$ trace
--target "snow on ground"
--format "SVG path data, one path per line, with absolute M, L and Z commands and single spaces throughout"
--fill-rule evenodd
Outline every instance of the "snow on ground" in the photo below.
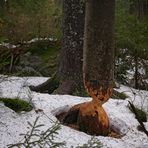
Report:
M 7 148 L 7 144 L 18 143 L 23 138 L 19 136 L 22 133 L 26 133 L 28 130 L 28 121 L 32 123 L 35 121 L 36 117 L 40 116 L 39 122 L 44 124 L 44 130 L 52 126 L 56 120 L 55 114 L 62 110 L 67 110 L 73 105 L 91 100 L 91 98 L 82 97 L 65 95 L 56 95 L 42 94 L 30 91 L 28 87 L 30 85 L 37 85 L 47 80 L 49 78 L 35 77 L 9 77 L 4 79 L 4 81 L 0 81 L 0 97 L 8 98 L 12 98 L 18 97 L 32 102 L 34 108 L 31 112 L 25 113 L 23 112 L 18 114 L 13 111 L 5 106 L 0 102 L 0 148 Z M 110 99 L 104 106 L 105 109 L 110 119 L 110 126 L 121 133 L 124 136 L 120 139 L 108 137 L 98 136 L 97 137 L 102 143 L 104 148 L 148 148 L 148 139 L 146 135 L 142 132 L 138 131 L 137 128 L 138 123 L 134 116 L 128 108 L 128 100 L 132 100 L 136 105 L 143 108 L 148 113 L 148 91 L 141 91 L 135 90 L 125 86 L 121 85 L 120 89 L 118 91 L 126 93 L 129 97 L 125 100 Z M 66 148 L 71 148 L 71 146 L 75 147 L 82 144 L 86 143 L 92 137 L 84 133 L 77 131 L 68 127 L 61 125 L 61 129 L 59 130 L 59 134 L 57 140 L 60 141 L 66 141 Z M 38 109 L 42 109 L 43 111 L 38 113 L 34 111 Z M 146 122 L 145 125 L 148 130 L 148 122 Z
M 142 109 L 146 112 L 148 113 L 148 91 L 141 90 L 137 90 L 133 88 L 128 87 L 123 85 L 120 85 L 120 89 L 116 89 L 117 91 L 125 93 L 125 94 L 129 97 L 126 99 L 132 102 L 138 107 Z

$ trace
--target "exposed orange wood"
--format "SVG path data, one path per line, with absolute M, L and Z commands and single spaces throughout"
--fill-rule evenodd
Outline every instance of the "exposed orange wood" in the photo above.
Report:
M 85 81 L 84 84 L 86 89 L 88 93 L 92 98 L 92 101 L 90 102 L 84 103 L 79 106 L 80 107 L 79 111 L 79 115 L 78 124 L 80 128 L 80 130 L 84 131 L 90 134 L 97 135 L 108 135 L 109 131 L 109 119 L 105 111 L 101 105 L 108 101 L 109 98 L 112 94 L 112 88 L 110 85 L 108 88 L 104 88 L 101 86 L 100 85 L 92 86 L 91 85 L 88 81 Z
M 92 101 L 90 102 L 89 102 L 81 104 L 79 111 L 79 115 L 78 124 L 80 128 L 80 130 L 81 130 L 90 134 L 97 135 L 107 135 L 109 132 L 109 120 L 107 115 L 105 111 L 102 106 L 95 105 Z
M 101 105 L 108 101 L 108 100 L 112 94 L 112 86 L 107 87 L 109 88 L 104 88 L 101 86 L 96 87 L 98 88 L 93 88 L 88 81 L 84 81 L 84 84 L 85 88 L 90 96 L 92 97 L 94 103 L 98 103 L 96 104 Z
M 104 103 L 108 100 L 112 93 L 112 87 L 104 88 L 103 87 L 98 85 L 92 86 L 89 82 L 85 81 L 85 87 L 88 93 L 92 98 L 92 101 L 83 103 L 76 105 L 69 110 L 64 119 L 63 122 L 69 125 L 76 123 L 78 129 L 92 135 L 103 135 L 105 136 L 109 134 L 109 119 L 102 105 Z

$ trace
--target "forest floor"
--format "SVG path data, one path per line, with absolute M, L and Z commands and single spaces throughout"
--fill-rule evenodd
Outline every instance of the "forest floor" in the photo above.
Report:
M 33 110 L 29 112 L 23 112 L 17 113 L 7 107 L 1 102 L 0 105 L 0 148 L 7 148 L 9 144 L 15 144 L 23 141 L 23 137 L 19 134 L 25 134 L 29 130 L 28 125 L 28 121 L 33 124 L 36 118 L 39 117 L 39 123 L 45 125 L 39 128 L 42 132 L 54 125 L 57 120 L 56 115 L 61 112 L 66 111 L 71 107 L 77 104 L 92 100 L 88 97 L 82 97 L 66 95 L 52 95 L 44 93 L 37 93 L 30 90 L 28 86 L 33 85 L 37 85 L 42 83 L 48 79 L 47 77 L 12 77 L 0 76 L 0 98 L 19 98 L 25 100 L 29 102 L 33 105 Z M 120 84 L 120 88 L 116 89 L 120 92 L 124 92 L 128 97 L 128 98 L 124 100 L 120 100 L 115 98 L 111 98 L 108 102 L 103 105 L 109 117 L 110 121 L 110 126 L 123 136 L 120 138 L 116 138 L 100 136 L 95 137 L 101 142 L 104 148 L 148 148 L 148 137 L 141 131 L 139 131 L 137 127 L 139 124 L 134 114 L 130 111 L 129 106 L 128 100 L 132 101 L 137 107 L 142 108 L 146 112 L 148 118 L 148 91 L 135 90 L 135 89 L 121 85 Z M 61 125 L 61 129 L 59 129 L 58 134 L 54 140 L 61 142 L 66 141 L 66 144 L 65 148 L 74 148 L 88 142 L 89 139 L 91 139 L 91 136 L 85 133 L 77 131 L 67 126 Z M 143 123 L 148 130 L 148 121 Z

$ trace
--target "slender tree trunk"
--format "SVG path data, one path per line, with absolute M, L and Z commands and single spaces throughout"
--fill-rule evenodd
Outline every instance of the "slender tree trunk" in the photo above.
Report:
M 135 63 L 135 72 L 134 76 L 135 82 L 135 88 L 138 89 L 139 88 L 138 79 L 138 60 L 137 49 L 135 49 L 134 61 Z

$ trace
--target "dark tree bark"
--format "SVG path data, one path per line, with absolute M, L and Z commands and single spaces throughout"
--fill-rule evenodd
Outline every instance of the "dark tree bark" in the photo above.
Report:
M 83 48 L 83 44 L 84 24 L 84 4 L 82 1 L 78 0 L 64 0 L 63 3 L 63 31 L 62 48 L 60 56 L 60 63 L 58 73 L 59 77 L 62 82 L 58 90 L 59 93 L 70 94 L 79 86 L 82 86 L 82 64 Z
M 63 13 L 62 32 L 63 32 L 62 39 L 62 47 L 60 55 L 59 64 L 59 68 L 57 71 L 56 76 L 59 81 L 59 85 L 58 89 L 56 84 L 55 90 L 56 89 L 55 93 L 64 94 L 73 94 L 77 89 L 79 90 L 82 86 L 83 88 L 82 69 L 83 44 L 84 24 L 84 2 L 80 0 L 63 0 Z M 49 80 L 50 83 L 45 82 L 45 83 L 36 87 L 32 87 L 31 86 L 32 90 L 43 92 L 48 88 L 48 91 L 51 92 L 50 89 L 51 84 L 53 84 L 53 80 Z
M 88 0 L 86 4 L 86 12 L 85 31 L 84 52 L 84 59 L 83 72 L 85 85 L 88 90 L 89 86 L 98 91 L 101 88 L 105 90 L 106 91 L 112 87 L 113 76 L 114 66 L 113 68 L 114 62 L 114 21 L 115 1 L 113 0 L 108 1 L 106 0 L 94 0 L 92 1 Z

